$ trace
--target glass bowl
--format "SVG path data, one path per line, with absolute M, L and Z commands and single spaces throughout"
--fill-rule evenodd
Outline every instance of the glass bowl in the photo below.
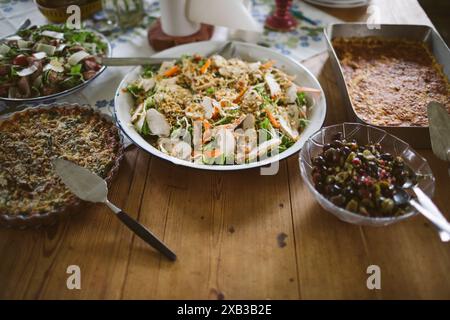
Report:
M 395 156 L 401 156 L 409 167 L 417 174 L 421 176 L 417 185 L 431 198 L 433 196 L 435 188 L 435 179 L 428 163 L 424 158 L 403 141 L 381 129 L 363 124 L 355 123 L 344 123 L 323 128 L 311 136 L 304 145 L 300 153 L 300 168 L 302 177 L 308 188 L 322 207 L 336 216 L 343 221 L 359 225 L 380 226 L 385 226 L 408 218 L 418 213 L 414 208 L 402 215 L 389 217 L 370 217 L 351 212 L 335 205 L 316 190 L 312 178 L 312 166 L 311 159 L 320 153 L 324 145 L 331 142 L 334 135 L 341 132 L 343 138 L 350 139 L 356 139 L 358 143 L 362 144 L 371 143 L 380 143 L 384 152 L 388 152 Z

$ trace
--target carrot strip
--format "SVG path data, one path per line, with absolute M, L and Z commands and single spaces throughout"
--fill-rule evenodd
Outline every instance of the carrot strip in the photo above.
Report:
M 206 129 L 210 129 L 211 127 L 211 125 L 208 121 L 204 120 L 203 122 L 204 126 Z
M 234 100 L 233 103 L 239 103 L 246 92 L 247 90 L 247 88 L 243 88 L 243 90 L 242 88 L 238 95 Z
M 211 64 L 211 59 L 208 58 L 201 68 L 200 71 L 201 74 L 207 73 L 206 72 L 210 66 Z
M 268 61 L 261 65 L 260 67 L 263 69 L 268 69 L 272 67 L 275 63 L 276 62 L 272 60 L 268 60 Z
M 213 150 L 208 150 L 204 151 L 204 155 L 208 157 L 209 158 L 218 158 L 216 157 L 220 156 L 221 152 L 219 149 L 211 149 Z
M 164 76 L 168 77 L 172 76 L 176 74 L 180 71 L 180 67 L 179 69 L 178 65 L 175 65 L 169 69 L 168 70 L 164 72 Z
M 272 113 L 267 109 L 265 109 L 265 111 L 271 123 L 274 128 L 280 128 L 280 124 L 276 119 Z
M 220 111 L 218 107 L 216 106 L 215 105 L 213 113 L 211 118 L 214 119 L 216 119 L 219 115 Z

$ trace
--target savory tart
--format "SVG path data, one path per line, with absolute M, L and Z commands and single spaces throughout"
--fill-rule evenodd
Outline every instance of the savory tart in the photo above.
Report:
M 14 114 L 0 123 L 0 223 L 33 220 L 40 224 L 45 216 L 57 215 L 78 204 L 80 200 L 70 192 L 57 176 L 52 167 L 52 161 L 57 158 L 63 158 L 89 169 L 101 177 L 109 180 L 118 167 L 122 152 L 122 146 L 119 132 L 113 123 L 97 112 L 89 108 L 76 105 L 54 105 L 47 107 L 30 108 Z
M 442 104 L 450 111 L 450 86 L 447 78 L 427 46 L 422 42 L 372 37 L 362 37 L 360 38 L 334 38 L 333 45 L 341 64 L 351 100 L 355 111 L 360 118 L 370 124 L 385 126 L 428 126 L 427 111 L 427 105 L 432 101 L 436 101 Z

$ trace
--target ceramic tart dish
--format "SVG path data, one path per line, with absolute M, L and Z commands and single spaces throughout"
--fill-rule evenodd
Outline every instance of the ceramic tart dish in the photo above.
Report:
M 62 217 L 78 209 L 82 201 L 69 191 L 57 176 L 52 167 L 52 161 L 57 158 L 65 159 L 87 168 L 106 180 L 109 184 L 117 172 L 123 153 L 123 144 L 118 130 L 111 118 L 96 111 L 87 105 L 69 104 L 53 104 L 38 106 L 14 113 L 0 119 L 0 187 L 0 225 L 19 228 L 34 227 L 52 224 Z

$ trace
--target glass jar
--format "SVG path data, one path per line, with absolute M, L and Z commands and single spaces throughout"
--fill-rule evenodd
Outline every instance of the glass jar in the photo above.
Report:
M 144 16 L 144 0 L 102 0 L 102 4 L 103 10 L 108 20 L 110 25 L 117 26 L 123 29 L 131 28 L 135 27 L 141 23 Z

